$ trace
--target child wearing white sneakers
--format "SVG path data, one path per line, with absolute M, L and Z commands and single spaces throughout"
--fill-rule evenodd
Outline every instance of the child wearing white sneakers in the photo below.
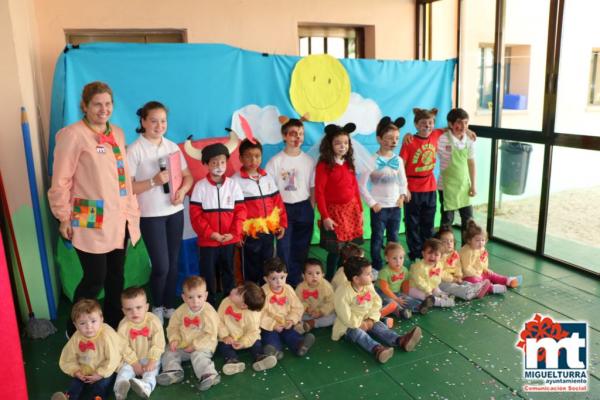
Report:
M 165 339 L 162 325 L 158 317 L 153 313 L 148 312 L 149 306 L 144 288 L 130 287 L 121 294 L 122 309 L 125 316 L 119 325 L 117 332 L 127 343 L 127 348 L 124 354 L 124 362 L 117 375 L 114 387 L 116 400 L 125 400 L 130 388 L 142 398 L 148 399 L 155 387 L 160 365 L 160 359 L 165 347 Z
M 409 291 L 408 296 L 424 301 L 428 298 L 433 298 L 435 307 L 452 307 L 455 305 L 454 296 L 450 296 L 439 288 L 441 282 L 442 268 L 440 261 L 443 247 L 442 243 L 437 239 L 428 239 L 423 243 L 422 258 L 410 266 Z
M 459 253 L 462 268 L 463 280 L 472 283 L 478 283 L 488 279 L 492 284 L 487 293 L 501 294 L 507 292 L 507 287 L 514 288 L 518 287 L 522 280 L 522 276 L 509 277 L 498 274 L 489 269 L 489 259 L 485 244 L 487 240 L 486 232 L 471 219 L 467 224 L 467 227 L 464 236 L 466 244 L 461 249 Z
M 208 294 L 205 280 L 198 276 L 190 276 L 183 283 L 183 296 L 184 304 L 177 308 L 169 321 L 167 329 L 168 346 L 162 358 L 162 372 L 157 378 L 158 383 L 165 386 L 183 381 L 184 373 L 181 362 L 190 360 L 195 374 L 198 379 L 198 387 L 200 391 L 204 391 L 220 382 L 220 376 L 216 370 L 212 358 L 217 346 L 217 338 L 219 323 L 219 318 L 216 311 L 207 301 Z

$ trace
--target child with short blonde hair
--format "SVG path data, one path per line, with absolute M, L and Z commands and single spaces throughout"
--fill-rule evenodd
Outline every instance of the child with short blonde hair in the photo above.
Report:
M 114 387 L 116 400 L 126 399 L 130 388 L 142 398 L 149 398 L 156 385 L 156 377 L 159 371 L 161 357 L 165 348 L 165 340 L 162 323 L 157 315 L 148 312 L 149 306 L 144 288 L 130 287 L 121 294 L 122 309 L 125 316 L 119 325 L 117 332 L 127 342 L 127 348 L 124 354 L 124 362 L 117 375 Z
M 440 307 L 451 307 L 455 305 L 454 296 L 449 296 L 438 287 L 441 281 L 442 266 L 440 262 L 443 245 L 438 239 L 429 239 L 424 242 L 422 254 L 423 258 L 412 264 L 410 268 L 409 291 L 409 296 L 425 301 L 428 297 L 432 299 L 435 306 Z
M 352 257 L 345 263 L 344 268 L 347 280 L 344 285 L 336 290 L 334 298 L 336 317 L 332 332 L 332 339 L 336 341 L 343 337 L 352 343 L 356 343 L 365 350 L 373 354 L 380 363 L 386 363 L 393 355 L 395 347 L 400 347 L 406 351 L 412 351 L 420 340 L 422 335 L 420 327 L 415 327 L 402 337 L 379 321 L 382 301 L 372 285 L 371 276 L 371 263 L 363 257 Z M 378 342 L 383 342 L 385 346 Z
M 335 318 L 333 299 L 333 289 L 330 283 L 324 278 L 323 265 L 320 260 L 313 258 L 308 258 L 305 263 L 303 275 L 304 279 L 296 288 L 296 293 L 304 307 L 304 313 L 302 319 L 302 324 L 297 324 L 296 329 L 301 333 L 309 332 L 313 328 L 327 327 L 333 325 Z
M 237 350 L 249 349 L 254 361 L 252 367 L 257 372 L 272 368 L 278 363 L 274 355 L 269 356 L 265 355 L 260 337 L 261 333 L 260 326 L 261 311 L 265 303 L 265 295 L 262 289 L 253 282 L 248 281 L 232 290 L 227 298 L 223 299 L 218 309 L 218 313 L 220 320 L 218 350 L 225 360 L 222 370 L 225 375 L 231 375 L 245 371 L 245 364 L 238 359 Z
M 82 299 L 74 304 L 71 313 L 71 319 L 75 325 L 76 331 L 71 337 L 63 349 L 60 356 L 59 365 L 63 372 L 72 377 L 70 384 L 66 392 L 57 392 L 53 394 L 52 400 L 78 400 L 83 392 L 88 386 L 92 397 L 97 396 L 103 398 L 107 398 L 111 387 L 113 375 L 123 360 L 121 354 L 124 349 L 124 342 L 110 326 L 103 322 L 103 316 L 101 306 L 96 300 Z
M 185 376 L 181 365 L 182 361 L 190 360 L 195 374 L 198 379 L 198 387 L 200 391 L 204 391 L 220 382 L 220 376 L 215 368 L 212 358 L 216 348 L 219 323 L 219 318 L 216 311 L 207 301 L 207 288 L 205 280 L 198 276 L 191 276 L 184 281 L 182 297 L 184 304 L 177 308 L 170 320 L 167 329 L 168 347 L 162 357 L 162 372 L 157 378 L 157 382 L 162 385 L 168 385 L 182 381 Z
M 473 283 L 478 283 L 488 279 L 492 284 L 487 293 L 492 293 L 501 294 L 507 292 L 507 287 L 514 288 L 518 287 L 522 280 L 522 276 L 509 277 L 498 274 L 489 269 L 489 256 L 485 246 L 487 239 L 487 235 L 485 231 L 472 220 L 467 223 L 467 228 L 465 232 L 464 237 L 466 243 L 461 249 L 459 253 L 462 267 L 463 280 Z
M 470 300 L 474 298 L 483 298 L 490 288 L 491 282 L 486 279 L 477 283 L 473 283 L 463 280 L 462 267 L 459 254 L 454 247 L 455 240 L 453 232 L 451 228 L 447 226 L 442 226 L 435 237 L 443 243 L 443 250 L 441 259 L 442 269 L 441 282 L 439 286 L 441 290 L 464 300 Z
M 387 264 L 379 273 L 376 285 L 377 292 L 383 299 L 382 317 L 393 313 L 397 318 L 410 319 L 413 312 L 419 312 L 423 315 L 427 313 L 432 305 L 431 300 L 427 298 L 423 301 L 417 299 L 409 296 L 403 292 L 403 288 L 408 283 L 409 275 L 408 270 L 403 264 L 405 255 L 405 251 L 401 244 L 393 242 L 388 242 L 385 248 L 384 253 Z
M 276 355 L 278 360 L 283 357 L 283 349 L 282 342 L 286 344 L 297 356 L 304 356 L 315 342 L 315 336 L 310 333 L 302 335 L 293 328 L 302 318 L 304 308 L 298 297 L 291 286 L 286 284 L 287 270 L 285 263 L 277 256 L 265 262 L 265 283 L 262 288 L 266 296 L 266 303 L 262 311 L 261 322 L 261 337 L 266 355 Z

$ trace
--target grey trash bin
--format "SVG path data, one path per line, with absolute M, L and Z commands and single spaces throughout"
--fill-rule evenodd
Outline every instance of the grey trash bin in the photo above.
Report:
M 532 145 L 525 143 L 510 141 L 504 141 L 500 147 L 501 151 L 501 161 L 500 188 L 502 193 L 510 195 L 520 195 L 524 193 L 526 185 L 527 179 L 530 154 L 533 149 Z

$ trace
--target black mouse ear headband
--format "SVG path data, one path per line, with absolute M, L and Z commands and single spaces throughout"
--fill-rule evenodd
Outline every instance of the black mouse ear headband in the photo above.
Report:
M 326 134 L 330 135 L 334 135 L 340 133 L 345 133 L 349 135 L 356 130 L 356 125 L 353 123 L 348 123 L 342 127 L 338 125 L 332 124 L 327 125 L 324 130 Z

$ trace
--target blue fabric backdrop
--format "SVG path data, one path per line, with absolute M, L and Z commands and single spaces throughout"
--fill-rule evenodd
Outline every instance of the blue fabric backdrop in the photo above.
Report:
M 128 143 L 133 142 L 137 136 L 135 129 L 138 125 L 136 110 L 149 100 L 162 101 L 169 108 L 167 137 L 180 144 L 192 133 L 195 139 L 225 136 L 224 128 L 232 126 L 232 117 L 235 112 L 249 105 L 255 105 L 261 108 L 276 107 L 280 114 L 298 118 L 289 99 L 289 87 L 293 69 L 300 57 L 262 54 L 225 45 L 211 44 L 131 44 L 97 43 L 68 48 L 58 58 L 54 77 L 52 97 L 49 168 L 51 172 L 55 137 L 58 129 L 81 119 L 80 98 L 83 85 L 98 80 L 109 83 L 114 92 L 114 110 L 111 121 L 123 128 Z M 407 122 L 401 133 L 414 132 L 412 108 L 439 108 L 437 127 L 445 126 L 445 116 L 450 109 L 455 60 L 439 61 L 393 61 L 344 59 L 340 60 L 350 77 L 352 95 L 358 95 L 359 102 L 353 108 L 353 112 L 368 120 L 368 128 L 353 137 L 369 152 L 373 153 L 378 147 L 374 132 L 379 116 L 405 117 Z M 199 273 L 195 239 L 184 240 L 180 257 L 180 281 L 188 275 Z M 314 149 L 322 138 L 324 123 L 306 122 L 304 150 Z M 70 261 L 59 263 L 65 288 L 69 282 L 65 277 L 72 275 L 78 261 L 74 251 L 70 250 Z M 264 146 L 263 164 L 284 146 L 278 140 Z M 127 284 L 143 284 L 149 272 L 147 263 L 136 267 L 143 272 L 137 280 L 129 280 Z M 370 236 L 368 213 L 365 209 L 365 239 Z M 135 252 L 146 252 L 138 247 L 128 251 L 128 259 Z M 350 114 L 349 120 L 357 123 Z M 70 290 L 78 283 L 73 281 Z M 313 239 L 318 238 L 318 229 Z
M 113 88 L 115 108 L 111 121 L 124 129 L 128 144 L 136 138 L 135 128 L 138 123 L 135 111 L 149 100 L 161 100 L 169 109 L 169 124 L 168 137 L 179 144 L 192 133 L 195 139 L 225 135 L 223 128 L 231 125 L 232 113 L 250 103 L 261 107 L 276 106 L 282 115 L 297 116 L 289 99 L 289 86 L 293 68 L 300 57 L 263 54 L 220 44 L 138 44 L 94 43 L 68 49 L 59 56 L 53 81 L 49 165 L 51 169 L 55 134 L 60 128 L 81 118 L 80 99 L 82 88 L 86 83 L 96 80 L 104 81 Z M 392 61 L 353 59 L 341 59 L 348 73 L 353 92 L 376 102 L 382 114 L 394 117 L 404 116 L 408 122 L 401 133 L 414 132 L 412 109 L 437 107 L 440 111 L 436 126 L 445 126 L 445 115 L 450 109 L 455 60 L 437 61 Z M 308 122 L 306 127 L 305 150 L 321 140 L 324 124 Z M 374 133 L 355 136 L 372 153 L 377 147 Z M 265 160 L 283 147 L 281 143 L 265 146 Z

